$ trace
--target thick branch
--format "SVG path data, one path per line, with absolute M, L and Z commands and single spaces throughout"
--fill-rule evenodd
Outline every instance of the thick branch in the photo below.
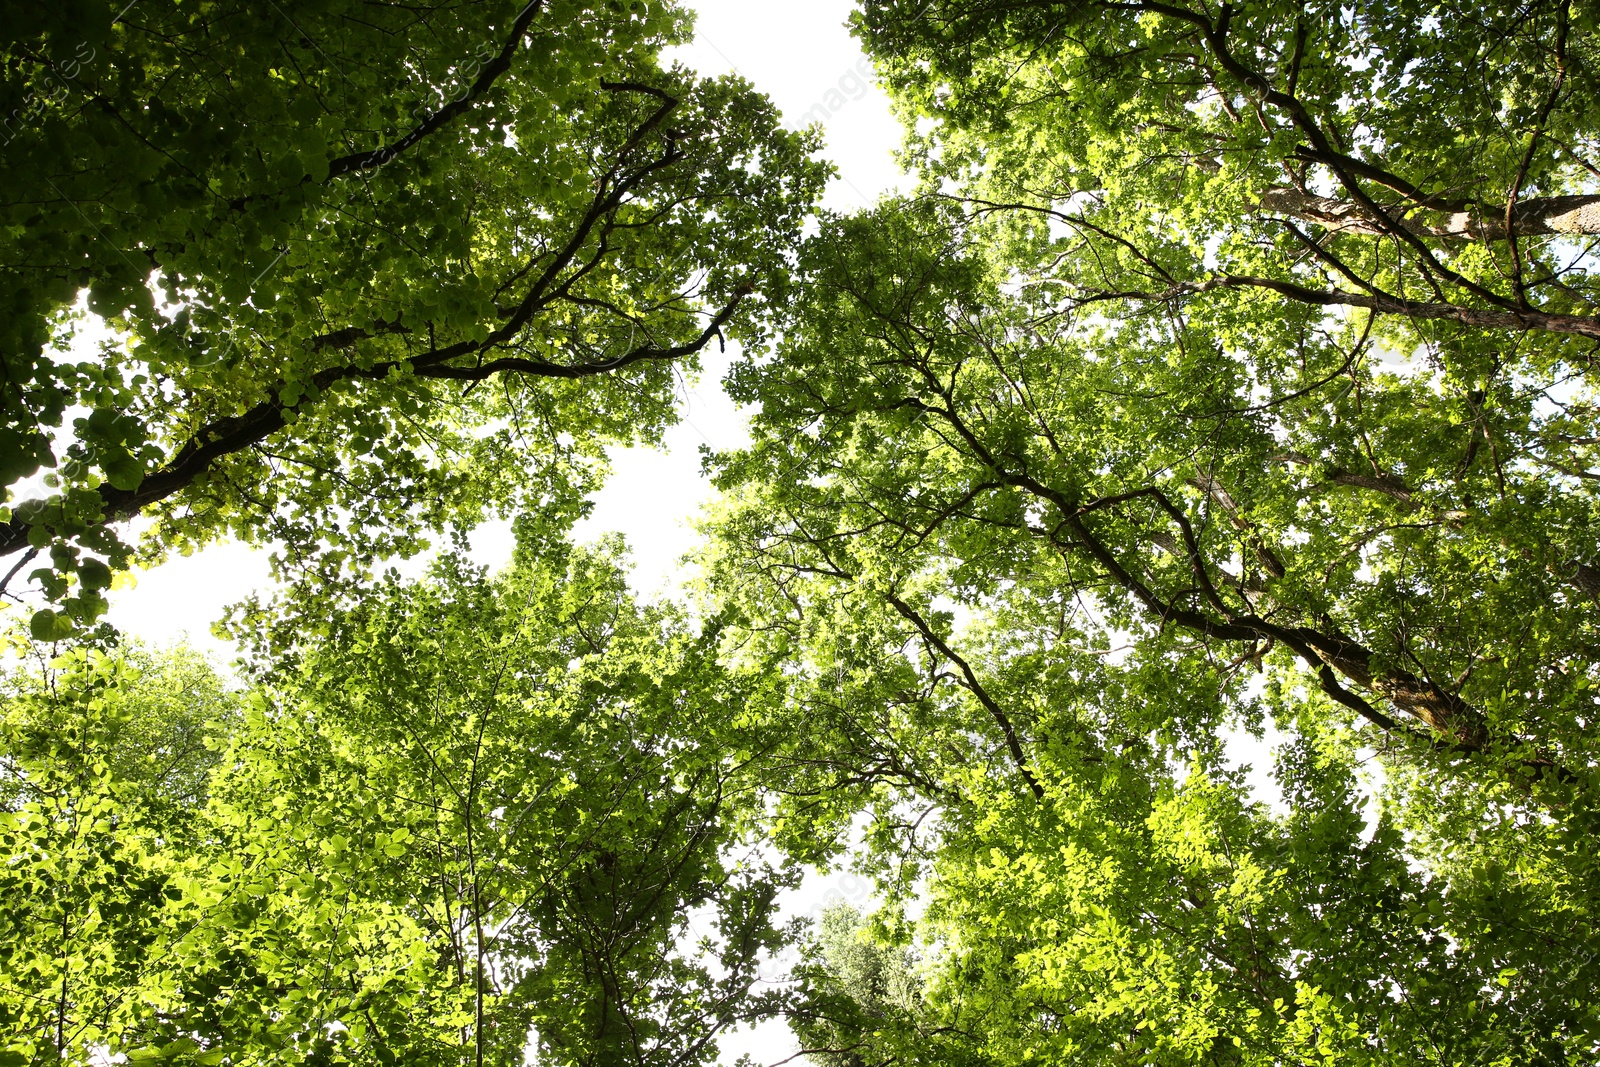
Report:
M 1478 328 L 1520 330 L 1537 329 L 1600 339 L 1600 318 L 1544 312 L 1531 309 L 1501 310 L 1465 307 L 1448 303 L 1413 301 L 1381 292 L 1359 293 L 1337 288 L 1317 289 L 1277 279 L 1242 275 L 1224 275 L 1196 285 L 1186 285 L 1164 294 L 1129 294 L 1165 298 L 1223 288 L 1259 288 L 1271 290 L 1298 302 L 1324 306 L 1353 306 L 1414 319 L 1453 321 Z
M 1480 713 L 1458 697 L 1396 667 L 1377 672 L 1372 669 L 1373 652 L 1339 632 L 1328 633 L 1305 627 L 1285 627 L 1249 613 L 1225 613 L 1221 618 L 1164 598 L 1129 568 L 1089 526 L 1086 520 L 1103 502 L 1082 504 L 1026 473 L 1011 469 L 1002 457 L 995 455 L 952 409 L 923 405 L 924 410 L 945 419 L 999 481 L 1023 490 L 1054 506 L 1075 542 L 1119 585 L 1164 625 L 1171 624 L 1212 639 L 1255 642 L 1269 637 L 1296 651 L 1312 667 L 1329 667 L 1362 688 L 1369 689 L 1423 722 L 1466 752 L 1481 749 L 1487 740 Z M 1326 691 L 1386 731 L 1399 731 L 1399 723 L 1324 675 L 1323 684 Z M 1199 573 L 1205 569 L 1187 523 L 1179 524 L 1185 536 L 1186 553 Z M 1207 595 L 1215 607 L 1214 588 Z
M 100 489 L 104 522 L 122 522 L 194 483 L 219 460 L 261 442 L 286 426 L 288 413 L 306 405 L 284 405 L 274 400 L 264 402 L 242 415 L 217 420 L 198 432 L 166 465 L 148 475 L 135 490 L 120 490 L 104 484 Z M 484 347 L 468 342 L 431 353 L 429 362 L 414 361 L 413 372 L 417 377 L 458 380 L 482 380 L 501 373 L 521 373 L 540 377 L 573 379 L 602 375 L 642 361 L 676 359 L 700 351 L 716 337 L 750 290 L 745 288 L 723 307 L 701 334 L 690 342 L 662 349 L 646 346 L 634 349 L 616 359 L 600 363 L 565 365 L 522 359 L 499 360 L 476 367 L 461 368 L 448 365 L 444 359 L 463 356 Z M 328 369 L 312 377 L 318 393 L 338 382 L 359 379 L 380 380 L 402 364 L 397 361 L 362 367 L 351 365 Z M 29 523 L 19 516 L 0 526 L 0 558 L 28 547 Z
M 747 285 L 713 317 L 710 323 L 698 337 L 680 345 L 662 348 L 647 345 L 637 347 L 622 355 L 604 362 L 569 365 L 557 364 L 524 358 L 505 358 L 475 367 L 438 366 L 418 368 L 415 372 L 418 377 L 454 380 L 479 381 L 500 373 L 524 373 L 545 377 L 573 379 L 592 376 L 618 370 L 638 362 L 673 360 L 696 353 L 720 335 L 722 329 L 735 313 L 743 298 L 754 290 Z
M 1268 187 L 1259 200 L 1260 210 L 1317 223 L 1339 232 L 1372 235 L 1387 235 L 1391 224 L 1400 226 L 1419 237 L 1469 239 L 1496 242 L 1507 239 L 1505 211 L 1482 212 L 1466 209 L 1444 214 L 1439 222 L 1426 222 L 1418 219 L 1396 218 L 1387 223 L 1375 219 L 1363 206 L 1350 200 L 1312 195 L 1287 186 Z M 1518 201 L 1512 212 L 1512 233 L 1519 237 L 1600 234 L 1600 194 L 1532 198 Z

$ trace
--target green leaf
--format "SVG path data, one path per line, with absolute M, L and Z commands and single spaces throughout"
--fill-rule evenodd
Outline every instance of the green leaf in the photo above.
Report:
M 65 614 L 49 609 L 41 609 L 33 614 L 30 619 L 29 628 L 34 639 L 44 642 L 53 642 L 66 639 L 74 633 L 75 627 L 73 620 Z

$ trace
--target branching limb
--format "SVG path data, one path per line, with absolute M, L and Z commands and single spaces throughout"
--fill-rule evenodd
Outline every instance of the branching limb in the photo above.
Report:
M 194 433 L 163 465 L 147 474 L 134 490 L 100 485 L 101 522 L 120 522 L 194 484 L 220 460 L 258 444 L 287 426 L 292 414 L 304 410 L 332 386 L 352 380 L 381 380 L 399 369 L 421 378 L 475 381 L 503 373 L 575 379 L 611 373 L 643 361 L 679 359 L 701 350 L 717 338 L 754 287 L 739 288 L 698 336 L 674 346 L 639 345 L 610 360 L 569 364 L 515 357 L 484 362 L 483 355 L 514 343 L 536 314 L 566 296 L 577 279 L 596 269 L 605 257 L 605 247 L 580 264 L 579 257 L 627 197 L 660 172 L 686 158 L 671 135 L 662 154 L 636 166 L 634 156 L 677 105 L 676 99 L 663 91 L 624 82 L 607 86 L 612 91 L 640 92 L 660 99 L 660 106 L 635 128 L 601 179 L 592 202 L 562 247 L 551 257 L 509 315 L 483 341 L 462 340 L 396 359 L 363 364 L 352 361 L 313 373 L 298 403 L 286 404 L 279 399 L 284 381 L 264 389 L 268 397 L 240 415 L 217 418 Z M 409 336 L 414 330 L 395 321 L 368 329 L 349 327 L 328 331 L 310 343 L 314 351 L 342 350 L 382 335 Z M 0 526 L 0 558 L 28 547 L 29 523 L 16 516 Z M 462 368 L 456 361 L 477 356 L 478 365 Z
M 885 594 L 886 601 L 904 618 L 913 625 L 928 643 L 958 668 L 964 680 L 963 687 L 973 694 L 993 718 L 1003 734 L 1010 757 L 1037 799 L 1043 799 L 1044 791 L 1028 764 L 1015 729 L 1008 716 L 982 685 L 968 662 L 956 652 L 926 621 L 918 612 L 896 594 Z
M 390 145 L 369 151 L 351 154 L 332 160 L 329 165 L 329 180 L 351 173 L 376 169 L 386 164 L 471 108 L 509 68 L 516 51 L 525 37 L 532 22 L 544 6 L 545 0 L 529 0 L 513 22 L 512 29 L 500 51 L 483 68 L 467 92 L 430 115 L 399 140 Z

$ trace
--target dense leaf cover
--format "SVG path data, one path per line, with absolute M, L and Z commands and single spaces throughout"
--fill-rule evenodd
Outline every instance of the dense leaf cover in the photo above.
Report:
M 804 255 L 802 296 L 772 360 L 735 369 L 734 394 L 759 405 L 753 449 L 723 458 L 714 586 L 754 622 L 744 656 L 795 672 L 795 703 L 837 728 L 810 748 L 811 791 L 844 819 L 851 791 L 877 816 L 864 858 L 883 878 L 890 903 L 876 938 L 923 951 L 923 1000 L 866 1022 L 839 1014 L 827 1040 L 865 1063 L 1582 1063 L 1596 1055 L 1596 911 L 1596 533 L 1592 267 L 1594 12 L 1557 3 L 1492 11 L 1419 5 L 1189 7 L 1157 3 L 936 3 L 864 3 L 857 23 L 903 107 L 922 196 L 828 223 Z M 1280 808 L 1259 805 L 1228 756 L 1229 737 L 1273 727 Z
M 1600 1057 L 1600 661 L 1600 487 L 1593 243 L 1600 238 L 1596 9 L 1576 4 L 1187 5 L 1153 0 L 863 0 L 854 23 L 903 116 L 920 191 L 847 216 L 814 208 L 825 167 L 749 88 L 661 67 L 658 50 L 688 32 L 681 11 L 654 3 L 409 5 L 181 3 L 146 11 L 34 10 L 7 23 L 6 85 L 20 109 L 6 157 L 8 485 L 53 464 L 55 480 L 5 516 L 6 553 L 51 552 L 34 577 L 51 603 L 18 626 L 0 721 L 0 1065 L 97 1060 L 215 1064 L 704 1064 L 733 1026 L 782 1019 L 816 1064 L 868 1065 L 1581 1065 Z M 635 603 L 621 546 L 568 543 L 606 442 L 650 438 L 672 419 L 671 374 L 724 333 L 745 343 L 726 386 L 752 413 L 750 445 L 709 458 L 718 485 L 691 605 Z M 229 617 L 244 654 L 233 683 L 187 653 L 150 653 L 92 625 L 128 552 L 114 528 L 149 514 L 149 555 L 230 533 L 277 544 L 287 584 Z M 869 874 L 877 899 L 806 926 L 782 918 L 806 867 Z M 492 576 L 466 563 L 464 529 L 492 514 L 516 516 L 516 558 Z M 121 331 L 95 363 L 63 358 L 82 291 Z M 445 545 L 416 581 L 379 562 Z M 795 947 L 788 982 L 763 979 Z
M 569 508 L 590 483 L 601 441 L 651 439 L 670 416 L 674 367 L 726 334 L 759 343 L 763 303 L 783 299 L 788 251 L 824 174 L 805 137 L 780 130 L 773 107 L 736 80 L 704 80 L 660 64 L 659 51 L 685 35 L 682 11 L 657 0 L 482 2 L 468 4 L 194 3 L 6 5 L 0 111 L 10 115 L 0 160 L 0 261 L 6 295 L 0 473 L 10 507 L 0 514 L 0 558 L 50 554 L 39 574 L 60 606 L 35 624 L 41 638 L 61 636 L 101 612 L 108 575 L 128 554 L 107 524 L 142 513 L 156 518 L 151 551 L 186 547 L 224 532 L 277 545 L 289 565 L 335 575 L 377 556 L 414 552 L 439 526 L 530 507 Z M 85 290 L 88 310 L 109 318 L 120 334 L 91 361 L 67 357 L 75 302 Z M 54 493 L 13 503 L 8 488 L 43 465 Z
M 327 636 L 282 648 L 260 633 L 263 666 L 250 693 L 228 693 L 193 659 L 70 653 L 8 694 L 3 934 L 8 951 L 0 967 L 6 1062 L 83 1061 L 101 1048 L 142 1063 L 521 1063 L 530 1041 L 549 1062 L 690 1065 L 710 1060 L 720 1030 L 773 1011 L 773 993 L 753 988 L 762 954 L 780 943 L 775 894 L 796 876 L 752 851 L 767 738 L 760 680 L 737 680 L 715 666 L 716 630 L 696 635 L 673 610 L 636 608 L 608 551 L 528 555 L 494 581 L 452 559 L 415 584 L 388 578 L 322 627 Z

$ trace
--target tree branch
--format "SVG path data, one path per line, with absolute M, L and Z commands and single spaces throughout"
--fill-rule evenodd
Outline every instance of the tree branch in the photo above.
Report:
M 946 641 L 937 634 L 920 615 L 903 600 L 892 593 L 885 593 L 886 601 L 919 631 L 926 640 L 961 671 L 967 688 L 988 711 L 1002 731 L 1010 757 L 1024 778 L 1036 799 L 1043 800 L 1044 791 L 1028 765 L 1015 729 L 1004 711 L 987 692 L 966 660 L 954 651 Z
M 604 362 L 571 364 L 511 358 L 471 367 L 452 366 L 454 360 L 487 353 L 514 340 L 540 310 L 562 297 L 575 279 L 598 265 L 598 257 L 558 284 L 603 221 L 644 181 L 686 157 L 669 134 L 666 152 L 648 163 L 628 170 L 631 157 L 678 103 L 667 93 L 628 83 L 609 87 L 615 90 L 648 92 L 663 103 L 633 130 L 602 180 L 592 203 L 567 240 L 506 319 L 482 341 L 463 340 L 408 357 L 365 365 L 350 363 L 324 369 L 312 375 L 303 394 L 309 398 L 342 381 L 379 380 L 406 365 L 419 378 L 475 381 L 508 372 L 553 378 L 578 379 L 612 372 L 642 361 L 676 359 L 699 351 L 716 338 L 754 287 L 748 284 L 740 288 L 697 337 L 684 343 L 663 348 L 646 344 Z M 288 414 L 312 403 L 308 398 L 287 406 L 276 398 L 287 383 L 279 381 L 266 390 L 268 398 L 240 415 L 216 419 L 193 434 L 160 468 L 149 473 L 134 490 L 123 490 L 104 483 L 99 489 L 102 522 L 120 522 L 192 485 L 219 460 L 261 442 L 288 425 Z M 310 342 L 314 351 L 346 348 L 379 335 L 411 332 L 399 323 L 381 323 L 373 330 L 349 327 L 328 332 Z M 18 516 L 0 526 L 0 558 L 27 548 L 30 524 Z
M 328 181 L 347 174 L 381 167 L 466 111 L 484 95 L 507 70 L 531 23 L 543 7 L 545 0 L 529 0 L 513 23 L 512 31 L 499 53 L 483 68 L 478 77 L 467 92 L 430 115 L 397 142 L 374 150 L 347 155 L 330 161 Z
M 1479 328 L 1521 330 L 1535 329 L 1600 339 L 1600 318 L 1546 312 L 1530 309 L 1499 310 L 1464 307 L 1450 303 L 1413 301 L 1378 291 L 1371 293 L 1358 293 L 1339 288 L 1317 289 L 1277 279 L 1243 275 L 1225 275 L 1197 284 L 1186 284 L 1162 294 L 1124 294 L 1149 299 L 1169 299 L 1186 294 L 1226 288 L 1259 288 L 1271 290 L 1298 302 L 1322 306 L 1350 306 L 1366 308 L 1379 313 L 1400 315 L 1411 319 L 1452 321 Z
M 1497 216 L 1481 213 L 1464 206 L 1448 213 L 1441 222 L 1429 223 L 1407 219 L 1390 222 L 1418 236 L 1443 239 L 1474 239 L 1489 242 L 1505 241 L 1510 237 L 1600 234 L 1600 195 L 1590 194 L 1521 199 Z M 1257 205 L 1263 211 L 1294 217 L 1323 225 L 1336 232 L 1380 236 L 1392 232 L 1358 203 L 1345 199 L 1312 195 L 1287 186 L 1273 186 L 1263 192 Z

